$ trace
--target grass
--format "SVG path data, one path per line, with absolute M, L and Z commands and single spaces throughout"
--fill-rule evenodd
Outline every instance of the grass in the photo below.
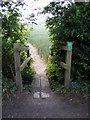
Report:
M 33 31 L 31 32 L 31 36 L 29 37 L 29 41 L 32 45 L 36 47 L 39 55 L 42 57 L 43 57 L 46 62 L 48 61 L 49 49 L 50 44 L 49 39 L 48 32 L 49 34 L 48 29 L 47 31 L 45 25 L 33 25 Z

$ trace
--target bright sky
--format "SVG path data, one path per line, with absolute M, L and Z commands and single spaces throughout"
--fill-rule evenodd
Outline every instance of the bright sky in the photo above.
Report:
M 38 14 L 37 16 L 37 13 L 41 12 L 46 5 L 47 5 L 52 1 L 54 0 L 35 0 L 37 1 L 31 0 L 24 0 L 24 1 L 27 6 L 24 6 L 24 9 L 20 8 L 21 11 L 23 16 L 23 18 L 26 22 L 25 18 L 28 18 L 31 13 L 34 13 L 35 15 L 36 20 L 37 18 L 36 22 L 38 23 L 42 23 L 45 22 L 46 16 L 45 14 L 45 16 Z M 37 9 L 37 10 L 36 11 L 36 9 Z
M 34 12 L 35 16 L 34 18 L 38 19 L 35 21 L 38 23 L 45 23 L 46 18 L 48 15 L 48 14 L 44 15 L 36 14 L 38 13 L 42 11 L 44 7 L 50 3 L 50 2 L 55 1 L 65 1 L 63 0 L 24 0 L 24 1 L 26 5 L 27 6 L 24 6 L 23 10 L 21 7 L 20 10 L 22 13 L 22 14 L 24 21 L 26 21 L 25 18 L 29 18 L 29 16 L 32 12 L 33 14 Z M 73 1 L 75 0 L 71 0 Z M 51 15 L 49 15 L 49 16 L 50 16 Z

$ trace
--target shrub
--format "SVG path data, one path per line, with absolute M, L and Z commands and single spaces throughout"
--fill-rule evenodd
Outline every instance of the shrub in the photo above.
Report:
M 54 16 L 52 18 L 48 18 L 46 22 L 47 28 L 49 28 L 50 36 L 50 41 L 52 42 L 51 51 L 51 63 L 49 64 L 57 64 L 57 66 L 55 69 L 55 71 L 60 68 L 60 61 L 64 61 L 65 63 L 65 53 L 60 51 L 61 46 L 66 45 L 66 44 L 68 41 L 73 43 L 72 59 L 71 76 L 71 83 L 75 82 L 75 83 L 79 85 L 79 89 L 80 87 L 83 91 L 83 86 L 80 85 L 80 83 L 84 83 L 88 87 L 87 85 L 90 84 L 89 75 L 90 66 L 89 65 L 89 61 L 90 55 L 89 57 L 90 47 L 89 48 L 90 43 L 89 30 L 90 30 L 89 23 L 89 10 L 90 8 L 89 3 L 81 3 L 68 5 L 68 7 L 64 7 L 60 6 L 60 2 L 51 2 L 47 7 L 46 5 L 44 12 L 46 13 L 50 13 Z M 59 78 L 61 78 L 61 73 L 59 71 L 57 77 L 55 73 L 49 74 L 48 74 L 50 78 L 52 75 L 54 79 L 55 76 L 55 83 L 57 79 L 59 83 L 59 84 L 63 85 L 64 81 L 63 80 L 63 84 L 60 80 L 59 82 Z M 50 67 L 47 73 L 51 73 L 52 69 Z M 51 78 L 51 83 L 53 79 Z M 64 76 L 64 72 L 63 72 L 63 76 Z M 62 71 L 64 70 L 61 68 Z M 84 91 L 87 92 L 87 90 Z
M 3 92 L 6 93 L 11 90 L 13 91 L 15 88 L 16 90 L 15 85 L 15 70 L 14 65 L 15 67 L 14 62 L 14 51 L 13 46 L 15 42 L 16 44 L 16 42 L 20 44 L 21 45 L 26 45 L 26 42 L 28 38 L 27 35 L 28 37 L 28 32 L 27 25 L 24 24 L 20 22 L 20 19 L 19 19 L 21 15 L 19 11 L 18 6 L 23 5 L 24 5 L 24 3 L 18 2 L 16 3 L 12 1 L 8 2 L 9 1 L 2 1 L 1 0 L 0 5 L 2 9 L 1 13 L 2 17 L 2 75 L 4 76 L 3 79 Z M 24 69 L 22 73 L 23 75 L 24 84 L 26 80 L 25 79 L 26 76 L 24 75 L 27 75 L 27 79 L 31 80 L 32 82 L 32 76 L 33 72 L 31 72 L 32 70 L 31 71 L 31 66 L 25 69 L 25 72 Z M 22 63 L 26 58 L 27 56 L 26 52 L 20 54 L 21 60 Z

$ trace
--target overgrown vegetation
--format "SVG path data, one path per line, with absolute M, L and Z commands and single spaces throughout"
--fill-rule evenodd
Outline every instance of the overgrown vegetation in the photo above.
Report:
M 48 29 L 47 31 L 45 25 L 33 25 L 33 31 L 32 31 L 30 36 L 29 39 L 30 43 L 37 48 L 38 54 L 42 57 L 43 57 L 46 62 L 48 61 L 49 50 L 50 42 L 49 43 Z
M 47 28 L 49 28 L 50 36 L 50 40 L 52 44 L 51 49 L 51 62 L 48 66 L 48 70 L 47 73 L 50 83 L 52 89 L 55 90 L 62 92 L 65 92 L 69 90 L 72 90 L 76 92 L 83 93 L 88 93 L 88 89 L 90 86 L 89 74 L 90 66 L 90 58 L 89 54 L 90 50 L 90 38 L 89 34 L 90 28 L 90 24 L 89 26 L 90 18 L 89 19 L 90 10 L 89 12 L 90 7 L 89 3 L 80 3 L 68 5 L 67 7 L 62 7 L 60 4 L 60 2 L 51 2 L 47 7 L 46 5 L 44 12 L 46 13 L 50 13 L 54 16 L 52 18 L 48 18 L 46 22 Z M 64 84 L 64 71 L 61 67 L 60 65 L 60 61 L 64 61 L 65 63 L 65 52 L 63 51 L 61 52 L 60 50 L 61 46 L 65 46 L 68 41 L 73 43 L 72 61 L 71 76 L 71 82 L 69 88 L 67 89 L 63 86 Z
M 1 13 L 0 13 L 2 17 L 2 72 L 3 78 L 2 80 L 3 94 L 7 93 L 8 94 L 13 92 L 16 91 L 15 79 L 14 56 L 14 51 L 13 46 L 15 42 L 17 42 L 21 45 L 26 45 L 26 42 L 28 38 L 27 35 L 28 37 L 28 29 L 27 25 L 20 22 L 20 17 L 21 15 L 19 11 L 18 6 L 22 6 L 24 5 L 23 1 L 22 3 L 20 2 L 16 2 L 3 0 L 3 1 L 0 2 L 0 5 L 2 9 Z M 30 83 L 31 85 L 33 75 L 33 71 L 30 65 L 30 67 L 27 66 L 22 72 L 23 84 L 24 82 L 23 86 L 24 88 L 22 89 L 27 89 L 26 85 L 28 84 L 26 83 Z M 21 58 L 21 62 L 23 62 L 27 57 L 27 56 L 26 52 L 23 52 L 20 54 Z M 30 64 L 32 63 L 32 59 L 31 58 Z

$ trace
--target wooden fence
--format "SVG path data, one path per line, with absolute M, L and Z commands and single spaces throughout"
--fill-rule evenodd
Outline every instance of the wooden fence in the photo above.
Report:
M 65 50 L 66 51 L 66 55 L 65 62 L 67 63 L 61 62 L 60 63 L 61 67 L 65 69 L 64 83 L 64 86 L 68 87 L 68 86 L 70 82 L 70 78 L 71 68 L 71 63 L 72 49 L 72 42 L 67 42 L 67 45 L 62 47 L 61 50 Z
M 27 45 L 27 47 L 23 46 L 20 46 L 18 43 L 14 43 L 14 52 L 15 66 L 15 73 L 16 77 L 15 75 L 16 83 L 16 85 L 19 91 L 22 92 L 22 77 L 21 72 L 25 67 L 28 63 L 28 66 L 30 66 L 30 61 L 29 63 L 30 59 L 30 55 L 29 48 Z M 22 64 L 21 66 L 20 64 L 20 51 L 27 51 L 27 55 L 28 57 Z

